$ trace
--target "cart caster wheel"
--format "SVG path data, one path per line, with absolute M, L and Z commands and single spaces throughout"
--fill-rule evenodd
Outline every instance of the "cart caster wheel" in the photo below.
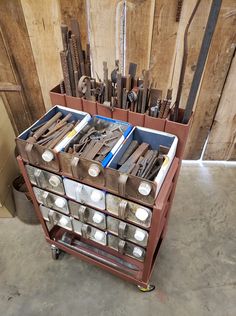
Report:
M 52 259 L 54 260 L 58 260 L 60 253 L 60 249 L 53 245 L 52 244 L 51 249 Z
M 138 289 L 142 292 L 150 292 L 154 290 L 155 289 L 155 285 L 148 284 L 148 286 L 146 288 L 139 285 L 137 285 Z

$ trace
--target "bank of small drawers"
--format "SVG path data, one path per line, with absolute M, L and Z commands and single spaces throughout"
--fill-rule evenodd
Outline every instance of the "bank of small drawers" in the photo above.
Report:
M 43 217 L 50 229 L 56 225 L 82 236 L 104 246 L 106 246 L 121 253 L 141 261 L 145 258 L 146 249 L 148 242 L 148 231 L 146 230 L 150 225 L 152 213 L 150 209 L 133 202 L 129 201 L 105 192 L 66 178 L 62 179 L 62 177 L 41 169 L 28 165 L 26 167 L 37 200 L 40 205 L 40 209 Z

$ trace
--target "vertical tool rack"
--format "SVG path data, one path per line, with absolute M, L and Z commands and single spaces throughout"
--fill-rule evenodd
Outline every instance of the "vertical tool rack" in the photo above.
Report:
M 149 237 L 146 249 L 146 254 L 144 262 L 140 262 L 123 254 L 118 253 L 112 249 L 94 242 L 90 240 L 86 240 L 81 237 L 80 239 L 88 244 L 105 251 L 112 256 L 116 256 L 132 264 L 135 264 L 139 269 L 133 273 L 129 273 L 116 268 L 114 266 L 106 264 L 106 262 L 84 254 L 68 247 L 58 241 L 65 230 L 57 226 L 49 230 L 43 218 L 25 167 L 25 163 L 20 155 L 17 157 L 18 163 L 31 197 L 35 210 L 43 229 L 47 242 L 52 245 L 52 249 L 57 255 L 61 251 L 66 252 L 87 262 L 91 263 L 104 269 L 123 279 L 133 283 L 137 285 L 141 291 L 151 291 L 155 287 L 149 284 L 150 279 L 161 243 L 165 236 L 171 207 L 172 205 L 183 156 L 184 150 L 188 135 L 191 121 L 187 124 L 176 123 L 167 119 L 166 120 L 147 117 L 143 116 L 143 118 L 138 125 L 144 126 L 176 135 L 178 138 L 178 143 L 176 155 L 166 176 L 159 193 L 152 208 L 152 218 L 150 228 L 148 229 Z M 94 102 L 87 104 L 91 101 L 74 98 L 72 108 L 82 110 L 94 109 L 89 114 L 97 114 L 97 110 L 99 105 Z M 51 99 L 53 104 L 60 102 L 61 105 L 70 106 L 71 99 L 68 103 L 64 96 L 58 93 L 55 87 L 51 93 Z M 129 122 L 129 114 L 121 112 L 118 116 Z M 107 116 L 114 117 L 115 112 L 109 112 Z M 179 117 L 181 118 L 183 111 L 180 109 Z M 64 176 L 61 171 L 56 174 Z M 137 118 L 137 123 L 139 123 Z

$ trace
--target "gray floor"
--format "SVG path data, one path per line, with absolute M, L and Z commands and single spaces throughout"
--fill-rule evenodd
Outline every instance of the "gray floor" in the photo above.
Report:
M 5 316 L 63 315 L 100 316 L 143 315 L 147 316 L 162 315 L 195 316 L 208 315 L 221 316 L 236 316 L 236 192 L 236 168 L 223 165 L 213 166 L 202 166 L 185 164 L 182 168 L 166 239 L 162 245 L 152 278 L 152 283 L 156 284 L 157 290 L 150 293 L 141 293 L 133 286 L 93 266 L 87 264 L 67 255 L 61 260 L 55 262 L 51 259 L 49 247 L 44 240 L 41 228 L 37 226 L 29 226 L 22 223 L 17 219 L 0 219 L 0 315 Z

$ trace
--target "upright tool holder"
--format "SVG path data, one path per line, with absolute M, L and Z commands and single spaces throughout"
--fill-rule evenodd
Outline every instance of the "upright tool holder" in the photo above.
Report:
M 116 130 L 112 124 L 122 125 L 122 144 L 116 145 L 116 140 L 109 159 L 100 159 L 98 154 L 94 159 L 99 159 L 102 170 L 100 175 L 101 182 L 92 181 L 98 177 L 79 177 L 82 169 L 78 169 L 78 179 L 74 174 L 64 173 L 62 166 L 58 157 L 73 144 L 73 139 L 81 133 L 83 139 L 82 144 L 90 145 L 86 135 L 92 126 L 94 128 L 97 119 L 106 121 L 108 119 L 94 116 L 92 120 L 86 119 L 83 128 L 76 132 L 72 132 L 73 136 L 56 154 L 54 159 L 47 166 L 35 164 L 33 160 L 29 161 L 23 151 L 17 159 L 22 173 L 31 196 L 35 209 L 43 228 L 47 240 L 51 245 L 53 258 L 57 259 L 61 250 L 94 264 L 118 276 L 139 286 L 141 291 L 150 291 L 155 288 L 149 282 L 156 258 L 165 233 L 181 164 L 181 160 L 189 129 L 189 124 L 185 125 L 166 120 L 162 132 L 136 127 L 131 130 L 131 126 L 124 122 L 108 120 L 109 124 L 105 126 L 99 122 L 102 133 L 106 140 L 106 128 L 110 129 L 110 132 Z M 139 176 L 134 176 L 137 181 L 137 193 L 141 181 L 148 181 L 144 176 L 151 173 L 143 169 L 147 161 L 154 169 L 158 168 L 151 183 L 155 188 L 145 196 L 132 194 L 131 186 L 128 181 L 124 192 L 114 190 L 110 181 L 110 172 L 117 172 L 114 167 L 119 159 L 127 154 L 128 148 L 132 141 L 136 141 L 136 151 L 141 145 L 147 149 L 141 151 L 143 156 L 136 164 L 140 165 Z M 24 142 L 24 147 L 30 129 L 20 135 L 16 142 Z M 54 166 L 55 160 L 58 164 L 59 171 L 52 172 L 50 165 Z M 158 184 L 158 172 L 162 175 L 161 180 Z M 83 151 L 80 151 L 77 158 L 81 159 Z M 67 108 L 68 113 L 74 113 L 72 109 Z M 101 137 L 101 133 L 95 132 L 95 136 Z M 46 115 L 47 119 L 44 123 L 52 117 Z M 119 172 L 119 176 L 126 173 Z M 152 199 L 144 200 L 148 196 Z M 82 148 L 75 146 L 76 150 Z M 64 145 L 66 140 L 62 140 Z M 40 124 L 40 120 L 36 124 Z

